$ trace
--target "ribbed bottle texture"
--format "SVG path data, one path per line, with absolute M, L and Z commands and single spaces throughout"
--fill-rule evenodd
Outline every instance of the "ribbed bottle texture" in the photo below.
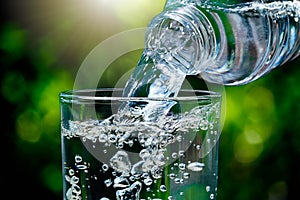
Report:
M 192 1 L 176 0 L 169 0 L 166 4 L 164 11 L 152 20 L 148 29 L 146 40 L 146 51 L 153 56 L 153 60 L 163 60 L 167 65 L 180 70 L 189 75 L 197 75 L 208 81 L 221 84 L 230 85 L 236 85 L 245 84 L 257 79 L 278 66 L 297 57 L 300 52 L 300 24 L 299 20 L 300 14 L 300 1 L 271 1 L 263 2 L 253 1 L 249 2 L 243 1 L 206 1 L 196 0 Z

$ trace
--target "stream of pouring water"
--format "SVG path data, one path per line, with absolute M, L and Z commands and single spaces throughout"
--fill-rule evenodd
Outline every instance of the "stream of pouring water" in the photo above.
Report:
M 88 152 L 65 161 L 65 169 L 68 169 L 64 177 L 68 185 L 65 195 L 67 199 L 82 199 L 83 191 L 91 191 L 91 199 L 109 200 L 109 198 L 101 196 L 103 192 L 97 192 L 100 185 L 106 188 L 113 195 L 112 199 L 122 200 L 126 199 L 139 200 L 142 192 L 147 195 L 159 195 L 163 193 L 170 194 L 172 187 L 181 189 L 178 185 L 185 186 L 195 177 L 201 179 L 200 172 L 206 167 L 204 163 L 191 159 L 186 151 L 190 147 L 194 153 L 196 149 L 201 152 L 203 142 L 211 143 L 216 141 L 207 140 L 197 143 L 193 140 L 188 139 L 188 128 L 197 131 L 210 131 L 209 135 L 218 136 L 218 123 L 215 119 L 220 105 L 216 104 L 205 106 L 198 106 L 186 114 L 167 116 L 168 112 L 176 102 L 156 102 L 150 101 L 140 105 L 125 104 L 121 106 L 118 113 L 105 120 L 72 121 L 66 127 L 62 123 L 62 134 L 67 144 L 77 149 L 84 149 L 79 138 L 105 154 L 109 153 L 108 148 L 115 147 L 115 153 L 109 156 L 108 161 L 103 161 L 100 168 L 98 159 L 94 159 L 90 162 L 84 161 L 90 159 Z M 194 39 L 195 33 L 191 32 L 183 25 L 173 20 L 165 20 L 158 29 L 147 33 L 146 42 L 146 48 L 133 73 L 127 83 L 123 95 L 127 97 L 144 97 L 155 98 L 176 97 L 187 75 L 198 75 L 202 69 L 196 69 L 193 60 L 196 48 Z M 266 7 L 262 4 L 254 5 L 228 9 L 226 14 L 238 18 L 242 15 L 256 17 L 259 12 L 267 15 L 274 14 L 274 8 Z M 183 161 L 179 163 L 175 162 L 167 166 L 167 159 L 164 154 L 171 145 L 176 145 L 185 143 L 185 145 L 170 154 L 172 158 Z M 123 150 L 124 145 L 130 147 L 138 145 L 140 149 L 138 153 L 138 161 L 131 160 L 129 154 Z M 209 199 L 215 199 L 217 188 L 214 184 L 203 186 L 209 194 Z M 294 20 L 298 21 L 299 13 L 294 13 L 300 9 L 289 10 L 282 6 L 283 15 L 293 16 Z M 95 174 L 90 175 L 91 165 L 96 165 Z M 184 199 L 183 192 L 179 191 L 179 198 Z M 178 169 L 178 174 L 172 173 L 172 168 Z M 174 197 L 166 195 L 166 199 L 173 199 Z M 157 190 L 151 191 L 154 186 L 158 186 Z M 296 28 L 291 30 L 298 30 L 298 25 L 293 24 Z M 136 115 L 143 116 L 136 119 Z M 135 126 L 127 126 L 129 123 Z M 111 178 L 103 178 L 104 175 Z M 164 182 L 170 185 L 161 184 Z M 213 191 L 210 189 L 214 185 Z M 101 173 L 99 177 L 99 168 Z M 194 146 L 190 145 L 194 142 Z

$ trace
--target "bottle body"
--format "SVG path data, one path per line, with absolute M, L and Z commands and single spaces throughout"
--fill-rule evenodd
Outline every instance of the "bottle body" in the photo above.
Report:
M 300 52 L 300 25 L 299 21 L 300 5 L 299 1 L 269 2 L 271 3 L 243 2 L 240 1 L 230 5 L 224 4 L 224 1 L 218 1 L 213 4 L 209 2 L 190 0 L 192 1 L 167 1 L 165 9 L 161 14 L 154 18 L 149 27 L 146 39 L 146 49 L 155 52 L 162 52 L 159 57 L 165 59 L 169 64 L 182 69 L 187 75 L 197 75 L 210 82 L 228 85 L 236 85 L 245 84 L 255 80 L 267 73 L 276 67 L 298 56 Z M 170 42 L 170 38 L 161 37 L 161 34 L 169 34 L 162 31 L 165 26 L 170 27 L 170 24 L 177 28 L 173 28 L 171 37 L 175 42 L 177 37 L 181 40 L 175 44 Z M 167 48 L 171 44 L 178 47 Z

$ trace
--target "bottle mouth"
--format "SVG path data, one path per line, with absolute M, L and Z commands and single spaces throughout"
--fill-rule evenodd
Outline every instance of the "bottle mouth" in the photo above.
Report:
M 197 8 L 193 5 L 180 5 L 178 6 L 170 7 L 154 18 L 151 22 L 147 30 L 145 46 L 146 50 L 151 53 L 156 61 L 162 60 L 177 69 L 179 69 L 187 75 L 196 75 L 204 71 L 208 61 L 211 56 L 216 43 L 215 33 L 214 32 L 212 26 L 206 16 Z

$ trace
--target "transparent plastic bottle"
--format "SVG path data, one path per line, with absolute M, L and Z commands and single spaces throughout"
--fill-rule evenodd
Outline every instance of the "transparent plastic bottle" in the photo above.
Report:
M 207 81 L 227 85 L 236 85 L 245 84 L 257 79 L 278 66 L 297 57 L 300 53 L 300 1 L 296 0 L 292 1 L 281 1 L 221 0 L 168 0 L 165 7 L 164 11 L 154 18 L 149 25 L 146 37 L 145 50 L 147 55 L 154 55 L 152 59 L 159 59 L 180 70 L 189 75 L 195 75 L 200 76 Z

